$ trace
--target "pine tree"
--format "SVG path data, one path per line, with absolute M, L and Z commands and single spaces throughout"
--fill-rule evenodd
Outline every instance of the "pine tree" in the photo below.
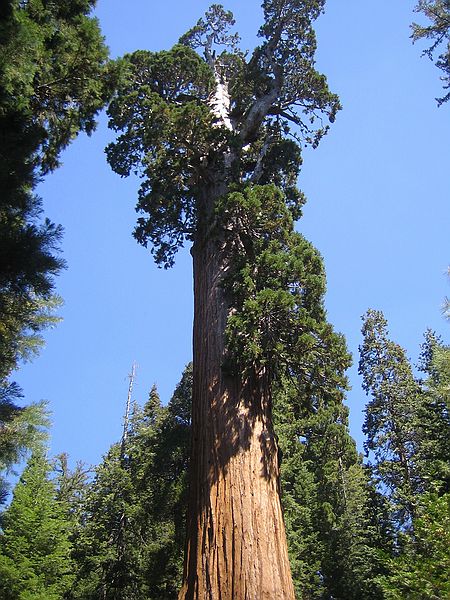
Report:
M 310 298 L 302 296 L 301 252 L 306 251 L 305 260 L 315 260 L 314 253 L 300 236 L 294 235 L 292 220 L 299 216 L 304 198 L 295 185 L 301 162 L 300 143 L 317 144 L 328 128 L 321 126 L 321 115 L 333 121 L 340 102 L 328 89 L 325 78 L 314 69 L 315 37 L 311 22 L 323 11 L 323 0 L 264 0 L 264 22 L 259 31 L 261 44 L 248 59 L 239 48 L 232 15 L 217 4 L 171 50 L 157 53 L 140 51 L 126 57 L 126 74 L 109 109 L 111 127 L 121 134 L 107 149 L 108 161 L 118 174 L 142 173 L 138 205 L 140 215 L 135 235 L 140 243 L 150 246 L 158 264 L 171 267 L 176 251 L 186 240 L 193 241 L 194 298 L 192 443 L 188 535 L 184 583 L 181 599 L 207 596 L 293 598 L 293 593 L 279 496 L 277 450 L 271 419 L 271 385 L 278 366 L 282 372 L 303 343 L 314 345 L 313 336 L 309 329 L 301 336 L 294 317 L 305 308 Z M 258 281 L 252 279 L 253 252 L 259 252 Z M 329 336 L 326 326 L 321 326 L 320 335 Z M 269 241 L 273 232 L 275 237 L 273 249 Z
M 140 520 L 147 523 L 142 563 L 143 585 L 148 597 L 162 600 L 176 598 L 182 579 L 182 568 L 186 529 L 186 511 L 188 484 L 188 461 L 190 434 L 190 417 L 192 390 L 192 365 L 188 364 L 167 407 L 160 407 L 152 423 L 143 423 L 137 430 L 133 474 L 140 506 Z
M 19 408 L 21 388 L 9 378 L 22 361 L 32 359 L 43 344 L 42 331 L 59 321 L 54 312 L 62 302 L 53 292 L 54 278 L 65 265 L 59 254 L 62 228 L 42 217 L 42 201 L 34 192 L 42 176 L 58 166 L 61 152 L 81 130 L 91 134 L 95 127 L 95 116 L 110 97 L 114 79 L 114 70 L 107 61 L 107 52 L 96 20 L 88 15 L 95 5 L 95 0 L 60 1 L 55 2 L 4 0 L 0 8 L 0 186 L 2 192 L 0 208 L 0 470 L 14 462 L 36 435 L 38 426 L 45 423 L 44 411 L 36 405 L 23 409 Z M 0 483 L 0 499 L 5 488 L 3 479 Z
M 450 596 L 450 494 L 446 493 L 441 496 L 431 493 L 421 498 L 421 515 L 415 520 L 414 543 L 407 546 L 402 554 L 388 560 L 389 574 L 380 579 L 386 600 L 426 600 L 430 599 L 445 600 Z
M 363 388 L 371 398 L 366 407 L 366 415 L 363 430 L 367 437 L 365 444 L 366 451 L 372 454 L 371 468 L 377 484 L 383 487 L 392 504 L 392 517 L 399 529 L 410 527 L 417 513 L 417 496 L 424 491 L 424 482 L 415 459 L 419 443 L 419 424 L 418 419 L 422 402 L 422 394 L 404 350 L 397 344 L 389 339 L 386 320 L 380 311 L 369 310 L 363 319 L 363 343 L 360 347 L 360 356 L 359 371 L 363 378 Z
M 35 403 L 22 409 L 12 401 L 11 397 L 18 394 L 17 388 L 9 383 L 9 388 L 13 387 L 13 390 L 9 389 L 6 397 L 2 397 L 0 391 L 0 505 L 6 500 L 9 488 L 7 478 L 10 473 L 14 473 L 13 469 L 15 464 L 25 459 L 29 452 L 41 448 L 47 437 L 46 429 L 49 424 L 48 415 L 45 402 Z
M 1 5 L 0 34 L 0 186 L 2 192 L 0 207 L 0 352 L 0 384 L 3 397 L 15 389 L 8 384 L 7 377 L 18 365 L 24 349 L 28 352 L 42 342 L 38 332 L 55 321 L 53 313 L 57 300 L 52 294 L 54 278 L 65 265 L 58 254 L 62 228 L 42 218 L 42 201 L 34 192 L 41 177 L 58 166 L 60 153 L 80 131 L 91 133 L 95 127 L 95 116 L 109 98 L 113 82 L 112 69 L 107 66 L 107 52 L 96 20 L 89 16 L 95 0 L 85 0 L 53 2 L 6 0 Z
M 376 578 L 382 568 L 376 555 L 375 532 L 370 516 L 370 489 L 366 473 L 354 443 L 348 432 L 347 409 L 342 404 L 342 393 L 335 398 L 317 389 L 315 396 L 317 404 L 311 408 L 304 402 L 303 411 L 299 411 L 299 388 L 293 382 L 275 395 L 275 425 L 282 453 L 281 470 L 282 502 L 284 508 L 290 557 L 297 599 L 369 600 L 381 598 Z
M 427 331 L 422 349 L 420 367 L 425 376 L 422 386 L 423 391 L 422 404 L 418 418 L 419 422 L 418 427 L 420 437 L 417 452 L 416 461 L 422 473 L 426 490 L 431 491 L 450 492 L 450 450 L 448 442 L 450 438 L 450 415 L 449 411 L 450 399 L 450 347 L 443 344 L 441 340 L 431 331 Z
M 443 83 L 444 90 L 448 90 L 450 86 L 450 51 L 449 47 L 450 37 L 450 5 L 448 0 L 419 0 L 415 10 L 418 13 L 422 13 L 428 20 L 426 25 L 413 23 L 412 28 L 413 32 L 412 37 L 414 42 L 422 39 L 431 40 L 431 46 L 424 51 L 423 54 L 433 60 L 438 68 L 442 71 L 441 79 Z M 442 97 L 437 99 L 439 105 L 450 100 L 450 92 L 448 92 Z
M 419 368 L 427 376 L 421 381 L 414 378 L 411 367 L 402 348 L 390 340 L 387 333 L 387 322 L 379 311 L 368 311 L 363 328 L 364 342 L 361 348 L 360 370 L 366 391 L 372 395 L 366 410 L 365 430 L 368 436 L 367 448 L 374 453 L 375 460 L 372 469 L 379 487 L 378 499 L 384 494 L 390 504 L 387 516 L 380 520 L 386 523 L 384 538 L 380 536 L 380 549 L 384 552 L 385 572 L 377 578 L 385 597 L 390 600 L 435 598 L 444 600 L 449 594 L 448 580 L 450 565 L 448 530 L 448 487 L 450 463 L 448 444 L 450 425 L 448 408 L 450 373 L 449 351 L 431 331 L 426 332 Z
M 151 390 L 147 401 L 142 409 L 135 405 L 129 423 L 125 444 L 114 444 L 98 468 L 84 504 L 83 521 L 76 546 L 77 580 L 69 596 L 74 599 L 143 600 L 150 598 L 164 600 L 175 599 L 181 582 L 183 553 L 185 537 L 185 510 L 187 490 L 187 459 L 189 444 L 192 370 L 189 364 L 167 407 L 162 406 L 155 385 Z
M 71 545 L 69 541 L 69 524 L 65 516 L 63 506 L 57 501 L 55 484 L 49 478 L 50 466 L 43 453 L 35 453 L 29 461 L 14 491 L 12 503 L 2 516 L 3 533 L 0 537 L 0 593 L 3 600 L 62 600 L 73 580 L 71 558 L 70 560 Z
M 137 500 L 128 464 L 123 459 L 121 443 L 116 443 L 111 447 L 101 463 L 95 470 L 94 479 L 85 495 L 82 507 L 82 521 L 79 527 L 73 557 L 76 564 L 76 580 L 70 592 L 70 598 L 86 600 L 102 598 L 106 600 L 135 599 L 138 586 L 139 574 L 140 529 L 137 525 L 136 510 Z

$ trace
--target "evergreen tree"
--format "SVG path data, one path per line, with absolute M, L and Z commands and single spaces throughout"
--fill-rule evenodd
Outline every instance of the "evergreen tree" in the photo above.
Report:
M 442 72 L 441 79 L 443 83 L 444 90 L 448 90 L 450 86 L 450 4 L 448 0 L 419 0 L 415 10 L 425 16 L 429 22 L 425 25 L 414 23 L 412 26 L 413 33 L 412 37 L 414 42 L 421 39 L 431 40 L 431 46 L 422 53 L 430 58 Z M 449 100 L 450 96 L 450 91 L 442 97 L 437 99 L 439 105 Z
M 425 482 L 425 488 L 430 491 L 450 492 L 450 450 L 448 442 L 450 438 L 450 347 L 444 345 L 438 337 L 429 330 L 425 335 L 425 341 L 422 347 L 420 369 L 426 375 L 422 385 L 423 392 L 422 403 L 418 417 L 418 428 L 420 437 L 417 452 L 416 461 L 420 468 Z
M 415 538 L 414 543 L 407 546 L 404 552 L 398 556 L 390 559 L 388 563 L 390 574 L 379 579 L 384 591 L 386 600 L 426 600 L 430 599 L 445 600 L 450 596 L 450 494 L 446 493 L 439 497 L 437 494 L 426 494 L 421 500 L 421 515 L 415 522 Z
M 73 557 L 76 563 L 76 580 L 71 592 L 70 597 L 84 600 L 102 598 L 114 600 L 135 598 L 139 569 L 138 558 L 140 538 L 139 530 L 133 529 L 136 501 L 129 470 L 123 462 L 121 455 L 121 443 L 112 446 L 96 470 L 94 480 L 86 495 L 83 511 L 83 525 L 80 529 Z
M 37 426 L 46 422 L 42 411 L 37 405 L 21 410 L 17 403 L 22 394 L 19 386 L 10 380 L 11 373 L 18 368 L 20 361 L 32 358 L 43 344 L 42 330 L 56 323 L 55 311 L 61 300 L 53 294 L 54 278 L 65 265 L 58 254 L 62 228 L 42 218 L 42 201 L 35 193 L 36 186 L 42 176 L 57 167 L 59 154 L 81 130 L 91 134 L 95 127 L 95 116 L 110 97 L 115 72 L 107 62 L 107 52 L 96 20 L 89 16 L 95 0 L 60 1 L 55 2 L 4 0 L 0 8 L 0 187 L 2 191 L 0 208 L 0 470 L 14 462 L 35 435 Z M 5 483 L 0 482 L 0 498 Z
M 40 177 L 57 166 L 60 153 L 80 131 L 92 132 L 95 126 L 95 116 L 109 98 L 112 83 L 111 70 L 106 64 L 107 52 L 96 20 L 88 16 L 96 1 L 86 0 L 51 2 L 6 0 L 2 3 L 0 25 L 0 181 L 2 196 L 0 203 L 0 347 L 0 384 L 3 396 L 14 390 L 8 383 L 7 378 L 25 352 L 29 353 L 40 343 L 39 332 L 54 321 L 53 312 L 56 300 L 52 295 L 53 280 L 64 264 L 58 255 L 62 230 L 47 219 L 42 220 L 41 199 L 33 192 Z
M 0 538 L 0 595 L 5 600 L 62 600 L 73 580 L 72 569 L 73 565 L 70 558 L 71 546 L 68 538 L 69 532 L 69 524 L 64 514 L 64 509 L 56 497 L 55 484 L 49 479 L 50 465 L 42 453 L 35 453 L 29 461 L 15 489 L 12 502 L 2 517 L 2 534 Z
M 192 386 L 192 365 L 188 365 L 167 407 L 159 408 L 152 422 L 143 422 L 137 431 L 133 474 L 140 506 L 140 520 L 148 524 L 144 536 L 146 543 L 143 550 L 142 571 L 147 596 L 156 600 L 175 599 L 181 585 L 184 544 L 185 544 L 188 464 L 190 433 L 190 417 Z
M 11 401 L 11 396 L 18 393 L 17 388 L 10 383 L 6 397 L 0 395 L 0 505 L 6 500 L 9 488 L 6 477 L 13 471 L 13 465 L 25 458 L 28 452 L 39 449 L 47 437 L 45 429 L 49 425 L 47 408 L 44 402 L 33 404 L 25 408 L 21 408 Z
M 333 121 L 340 102 L 328 89 L 325 78 L 314 69 L 315 36 L 311 23 L 323 10 L 323 0 L 264 0 L 264 22 L 259 32 L 261 43 L 248 58 L 239 48 L 239 37 L 232 32 L 233 16 L 216 3 L 172 50 L 156 53 L 140 51 L 126 57 L 125 77 L 109 110 L 111 127 L 121 135 L 107 148 L 108 160 L 116 172 L 124 177 L 135 171 L 143 176 L 138 205 L 140 215 L 135 235 L 143 245 L 150 244 L 158 265 L 171 266 L 177 249 L 187 240 L 193 241 L 194 287 L 194 330 L 192 444 L 188 533 L 184 586 L 180 598 L 215 596 L 294 598 L 278 491 L 277 449 L 271 419 L 271 388 L 274 377 L 292 366 L 293 372 L 301 368 L 295 358 L 307 345 L 320 347 L 334 334 L 323 322 L 301 332 L 302 314 L 311 298 L 302 294 L 304 263 L 316 260 L 315 251 L 293 231 L 293 219 L 299 216 L 304 198 L 295 185 L 301 162 L 301 142 L 316 145 L 328 128 L 321 126 L 322 116 Z M 255 252 L 259 255 L 255 274 L 251 269 Z
M 187 490 L 187 459 L 189 443 L 192 369 L 188 366 L 167 407 L 162 407 L 156 387 L 152 388 L 148 400 L 142 409 L 135 406 L 130 421 L 125 444 L 114 444 L 99 467 L 85 501 L 83 521 L 75 554 L 77 565 L 77 580 L 71 592 L 71 598 L 84 600 L 102 598 L 108 599 L 157 600 L 175 599 L 181 582 L 183 552 L 185 537 L 185 510 Z
M 331 396 L 316 394 L 317 404 L 313 410 L 304 404 L 302 413 L 298 411 L 298 388 L 292 384 L 275 395 L 276 428 L 282 453 L 281 472 L 282 497 L 291 563 L 297 599 L 356 600 L 381 598 L 379 587 L 375 580 L 382 567 L 376 555 L 375 529 L 370 517 L 370 487 L 354 442 L 348 433 L 347 410 L 340 401 L 333 401 Z
M 449 408 L 450 356 L 449 350 L 430 330 L 426 333 L 419 367 L 426 376 L 424 380 L 416 380 L 403 350 L 388 338 L 386 321 L 379 311 L 368 311 L 363 328 L 364 340 L 361 350 L 360 370 L 366 391 L 373 396 L 366 409 L 365 430 L 368 436 L 367 447 L 373 453 L 376 460 L 372 467 L 379 489 L 378 499 L 384 494 L 390 503 L 388 518 L 382 517 L 380 521 L 391 525 L 385 528 L 384 541 L 379 545 L 385 556 L 385 573 L 377 577 L 385 598 L 391 600 L 409 599 L 418 600 L 433 598 L 440 600 L 449 597 L 448 579 L 450 560 L 448 537 L 448 493 L 450 462 L 448 443 L 450 433 Z
M 415 379 L 409 362 L 403 349 L 397 344 L 389 339 L 386 320 L 380 311 L 369 310 L 363 319 L 363 343 L 360 347 L 359 373 L 363 376 L 363 388 L 371 398 L 366 407 L 366 416 L 363 428 L 366 438 L 365 447 L 367 452 L 372 455 L 371 467 L 376 483 L 384 489 L 392 504 L 392 517 L 399 528 L 410 527 L 417 512 L 417 496 L 424 491 L 424 482 L 416 460 L 419 442 L 419 424 L 418 419 L 422 402 L 422 394 L 418 383 Z

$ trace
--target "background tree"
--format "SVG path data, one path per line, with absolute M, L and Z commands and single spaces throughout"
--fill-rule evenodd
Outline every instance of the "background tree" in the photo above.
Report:
M 303 396 L 303 402 L 298 402 L 301 389 L 293 382 L 276 393 L 274 404 L 276 430 L 282 455 L 281 470 L 282 503 L 284 509 L 289 550 L 296 595 L 300 599 L 344 600 L 381 598 L 381 592 L 375 577 L 383 570 L 377 555 L 378 545 L 377 524 L 371 513 L 371 491 L 366 473 L 354 442 L 348 432 L 347 411 L 338 395 L 334 397 L 327 392 L 327 384 L 310 396 Z M 313 405 L 307 400 L 314 397 Z
M 421 382 L 422 394 L 422 400 L 418 416 L 418 430 L 419 440 L 416 458 L 416 462 L 421 471 L 425 490 L 442 493 L 450 491 L 450 451 L 448 443 L 450 436 L 450 347 L 443 344 L 442 340 L 431 331 L 426 331 L 425 340 L 422 346 L 419 368 L 426 376 Z
M 293 233 L 292 217 L 298 217 L 303 198 L 295 186 L 301 162 L 299 139 L 316 146 L 325 131 L 321 117 L 333 119 L 340 105 L 336 96 L 329 92 L 325 78 L 314 69 L 315 36 L 311 24 L 323 9 L 323 1 L 263 1 L 264 23 L 259 32 L 262 42 L 248 59 L 238 48 L 238 37 L 231 32 L 234 18 L 219 5 L 214 5 L 172 50 L 156 53 L 140 51 L 126 57 L 126 74 L 109 109 L 111 127 L 121 134 L 106 150 L 112 168 L 123 177 L 135 171 L 143 176 L 137 208 L 141 214 L 135 234 L 141 244 L 150 244 L 157 263 L 169 267 L 179 246 L 191 239 L 194 270 L 194 331 L 191 483 L 185 582 L 180 598 L 197 598 L 209 596 L 293 598 L 278 488 L 277 448 L 271 421 L 271 383 L 275 375 L 270 360 L 278 354 L 274 346 L 279 323 L 285 335 L 304 303 L 299 259 L 297 271 L 294 264 L 306 244 Z M 251 290 L 245 287 L 246 263 L 251 264 L 253 251 L 261 251 L 256 304 L 252 305 Z M 273 277 L 263 284 L 269 266 L 263 262 L 266 249 L 286 277 L 278 282 Z M 299 330 L 282 340 L 286 367 L 289 353 L 301 345 Z M 251 328 L 239 337 L 237 324 L 239 319 Z M 264 332 L 259 332 L 256 317 L 264 313 Z M 274 252 L 266 246 L 273 232 L 276 237 Z M 278 319 L 276 297 L 283 299 L 281 314 Z M 241 365 L 233 359 L 239 346 Z M 240 249 L 244 260 L 235 262 Z M 332 334 L 323 326 L 324 337 Z
M 386 497 L 391 506 L 387 516 L 392 534 L 385 527 L 384 543 L 379 544 L 384 556 L 385 572 L 376 577 L 385 597 L 390 600 L 432 598 L 443 599 L 448 596 L 449 547 L 446 532 L 448 528 L 448 488 L 450 461 L 448 442 L 450 432 L 449 409 L 449 350 L 433 332 L 427 330 L 420 358 L 419 368 L 426 375 L 423 380 L 416 379 L 403 349 L 388 338 L 387 323 L 380 311 L 368 311 L 363 328 L 364 340 L 361 350 L 360 372 L 363 376 L 363 386 L 372 396 L 366 410 L 365 430 L 368 437 L 367 448 L 374 454 L 375 462 L 371 466 L 379 491 L 376 498 Z
M 34 191 L 42 176 L 58 166 L 61 152 L 81 130 L 91 134 L 95 127 L 95 116 L 110 97 L 115 71 L 107 61 L 107 51 L 97 21 L 88 15 L 95 5 L 95 0 L 83 0 L 54 2 L 5 0 L 0 7 L 0 185 L 2 192 L 0 203 L 0 406 L 1 415 L 0 451 L 8 447 L 9 454 L 0 460 L 11 465 L 11 448 L 17 457 L 27 443 L 23 434 L 27 421 L 29 425 L 28 439 L 44 418 L 37 406 L 21 411 L 19 407 L 20 387 L 10 380 L 11 373 L 18 368 L 20 361 L 32 358 L 42 345 L 41 331 L 59 321 L 54 314 L 61 300 L 53 294 L 54 278 L 65 264 L 58 255 L 62 229 L 42 216 L 42 202 Z M 19 436 L 14 442 L 14 431 Z
M 378 485 L 384 488 L 392 504 L 392 517 L 399 528 L 410 527 L 416 514 L 417 502 L 417 495 L 423 491 L 424 482 L 415 459 L 418 450 L 419 424 L 418 418 L 422 401 L 421 389 L 415 379 L 409 362 L 403 349 L 397 344 L 389 339 L 386 320 L 380 311 L 369 310 L 363 318 L 363 342 L 360 348 L 359 372 L 363 378 L 363 388 L 371 398 L 366 407 L 366 416 L 363 427 L 366 438 L 365 446 L 367 453 L 373 454 L 371 469 Z
M 6 397 L 0 397 L 0 505 L 6 501 L 9 488 L 7 481 L 7 477 L 13 470 L 14 465 L 24 459 L 29 451 L 40 449 L 47 437 L 46 428 L 49 424 L 48 414 L 45 403 L 37 403 L 24 408 L 17 407 L 11 400 L 11 386 L 16 393 L 18 391 L 10 384 Z
M 450 594 L 450 494 L 446 493 L 439 497 L 437 494 L 425 494 L 421 501 L 421 515 L 415 522 L 415 537 L 414 544 L 407 546 L 404 552 L 388 561 L 389 575 L 380 579 L 386 600 L 402 600 L 406 598 L 413 600 L 419 600 L 431 598 L 438 600 L 445 600 Z
M 40 177 L 57 167 L 59 154 L 81 130 L 91 134 L 95 127 L 95 116 L 110 97 L 113 71 L 107 64 L 107 52 L 96 19 L 88 16 L 96 1 L 85 0 L 54 2 L 7 0 L 2 3 L 0 25 L 0 184 L 2 191 L 0 206 L 0 347 L 0 382 L 4 396 L 10 390 L 7 379 L 25 353 L 29 355 L 42 340 L 37 336 L 43 328 L 55 322 L 52 316 L 56 303 L 52 295 L 53 279 L 63 266 L 58 250 L 62 230 L 47 219 L 42 220 L 41 200 L 34 191 Z
M 129 426 L 124 453 L 122 443 L 113 445 L 98 468 L 84 505 L 84 515 L 76 545 L 77 580 L 69 597 L 86 600 L 96 598 L 146 600 L 150 598 L 165 600 L 176 598 L 181 581 L 183 552 L 185 539 L 185 511 L 187 491 L 187 458 L 189 446 L 192 369 L 188 366 L 167 407 L 162 407 L 155 387 L 151 390 L 148 400 L 142 409 L 135 406 Z
M 414 42 L 421 39 L 431 40 L 431 46 L 422 53 L 430 58 L 442 72 L 441 79 L 443 83 L 444 90 L 448 90 L 450 85 L 450 3 L 446 0 L 419 0 L 415 10 L 419 13 L 421 13 L 427 18 L 428 24 L 422 25 L 415 23 L 412 26 L 413 33 L 412 36 Z M 437 99 L 439 105 L 449 100 L 450 96 L 450 91 L 442 97 Z
M 61 600 L 73 581 L 73 566 L 70 558 L 71 546 L 69 539 L 69 524 L 65 516 L 63 507 L 56 497 L 56 487 L 49 477 L 51 468 L 43 453 L 33 453 L 14 491 L 12 503 L 2 516 L 2 534 L 0 538 L 0 587 L 1 597 L 7 600 Z

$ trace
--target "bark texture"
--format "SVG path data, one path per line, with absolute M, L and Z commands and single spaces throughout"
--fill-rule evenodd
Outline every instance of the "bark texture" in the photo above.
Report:
M 194 270 L 194 360 L 191 482 L 184 583 L 178 600 L 295 600 L 291 577 L 279 491 L 277 447 L 271 421 L 270 391 L 263 373 L 256 374 L 252 381 L 241 381 L 242 377 L 228 375 L 222 368 L 225 345 L 224 334 L 229 308 L 222 281 L 227 269 L 227 262 L 218 240 L 206 242 L 202 247 L 195 243 L 193 250 Z

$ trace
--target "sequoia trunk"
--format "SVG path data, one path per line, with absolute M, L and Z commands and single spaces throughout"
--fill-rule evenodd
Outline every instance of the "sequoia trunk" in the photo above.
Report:
M 293 600 L 294 596 L 279 494 L 277 447 L 271 421 L 270 390 L 263 371 L 257 374 L 249 381 L 228 373 L 222 368 L 225 348 L 224 334 L 229 308 L 222 281 L 228 267 L 219 243 L 211 240 L 200 247 L 197 243 L 193 246 L 194 276 L 194 323 L 193 344 L 194 362 L 190 502 L 188 514 L 184 583 L 178 600 Z

